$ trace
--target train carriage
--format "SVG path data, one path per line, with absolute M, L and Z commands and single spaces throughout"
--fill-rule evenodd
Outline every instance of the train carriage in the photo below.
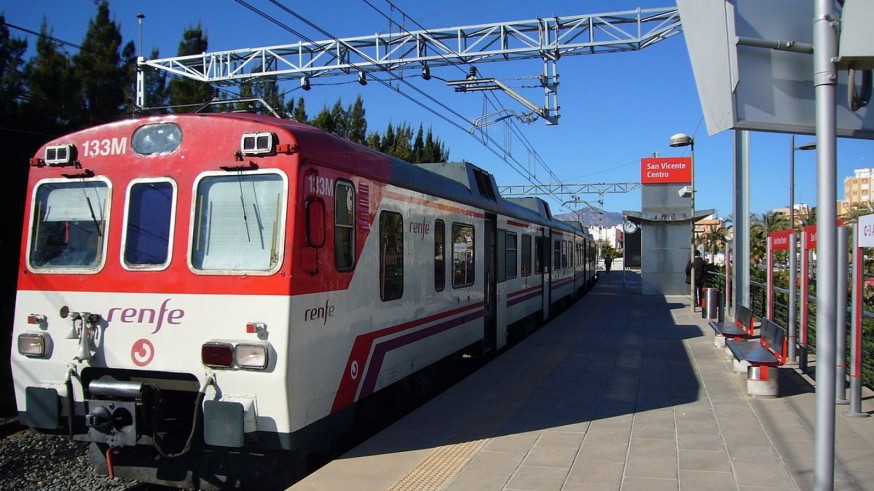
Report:
M 242 455 L 305 450 L 348 429 L 359 401 L 461 350 L 500 351 L 515 332 L 526 332 L 588 286 L 592 271 L 580 250 L 591 250 L 591 238 L 580 228 L 553 219 L 542 200 L 520 203 L 502 199 L 490 174 L 470 163 L 411 165 L 294 122 L 249 114 L 167 115 L 129 120 L 79 131 L 47 143 L 31 161 L 13 335 L 17 342 L 11 357 L 18 410 L 24 423 L 42 431 L 68 433 L 73 439 L 91 443 L 92 453 L 107 472 L 145 481 L 184 486 L 220 487 L 239 478 L 240 467 L 228 466 Z

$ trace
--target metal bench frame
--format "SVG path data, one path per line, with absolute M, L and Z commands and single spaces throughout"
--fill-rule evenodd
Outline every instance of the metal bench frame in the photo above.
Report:
M 716 336 L 715 341 L 715 345 L 721 348 L 725 346 L 726 339 L 740 340 L 754 337 L 754 316 L 752 310 L 742 305 L 737 305 L 735 308 L 734 322 L 719 322 L 712 320 L 708 322 L 709 326 L 714 330 Z
M 788 339 L 785 328 L 768 319 L 762 319 L 758 342 L 734 339 L 726 340 L 726 347 L 732 354 L 737 363 L 734 368 L 746 367 L 747 375 L 747 390 L 749 395 L 760 396 L 777 396 L 779 367 L 785 364 L 787 360 Z

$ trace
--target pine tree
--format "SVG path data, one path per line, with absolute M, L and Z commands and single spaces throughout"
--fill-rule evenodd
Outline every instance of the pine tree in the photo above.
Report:
M 356 143 L 364 144 L 366 140 L 367 127 L 367 123 L 365 115 L 365 111 L 362 97 L 359 95 L 351 107 L 348 111 L 348 133 L 347 138 Z
M 203 104 L 213 99 L 213 89 L 209 84 L 187 79 L 173 78 L 169 84 L 169 98 L 171 106 L 179 106 L 174 108 L 174 112 L 191 112 L 197 109 Z M 187 29 L 183 35 L 183 40 L 179 43 L 178 55 L 182 56 L 202 53 L 208 50 L 208 40 L 199 23 L 198 26 Z
M 337 100 L 331 110 L 331 120 L 333 123 L 333 129 L 329 132 L 339 137 L 348 139 L 349 128 L 348 113 L 342 106 L 341 100 Z
M 291 113 L 295 121 L 302 123 L 308 123 L 308 117 L 306 113 L 305 105 L 305 101 L 302 97 L 298 99 L 298 103 L 294 106 L 294 110 Z
M 0 118 L 7 123 L 18 116 L 18 108 L 25 89 L 25 82 L 23 72 L 24 61 L 23 56 L 27 48 L 27 42 L 22 39 L 15 39 L 10 37 L 10 33 L 5 24 L 5 17 L 0 14 Z
M 25 72 L 29 96 L 23 107 L 26 118 L 32 122 L 31 127 L 38 127 L 47 132 L 58 134 L 67 132 L 81 119 L 80 88 L 78 80 L 74 75 L 68 55 L 59 49 L 49 38 L 51 33 L 44 18 L 40 30 L 41 34 L 36 43 L 36 54 L 26 63 Z
M 125 71 L 120 53 L 122 38 L 117 24 L 110 19 L 108 3 L 104 0 L 98 6 L 97 15 L 91 20 L 79 53 L 73 57 L 73 70 L 82 87 L 82 100 L 83 108 L 81 122 L 85 127 L 118 119 L 122 115 L 125 101 Z M 136 51 L 130 42 L 126 50 L 129 56 Z
M 329 133 L 335 134 L 336 127 L 336 123 L 333 118 L 332 113 L 328 109 L 326 105 L 310 123 L 313 126 L 321 129 Z

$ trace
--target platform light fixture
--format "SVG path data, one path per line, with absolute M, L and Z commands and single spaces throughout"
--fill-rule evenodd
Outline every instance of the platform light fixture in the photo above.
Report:
M 690 226 L 691 230 L 690 249 L 690 263 L 694 261 L 694 257 L 695 245 L 694 241 L 695 231 L 695 193 L 694 170 L 695 166 L 694 149 L 694 137 L 683 133 L 677 133 L 670 137 L 669 144 L 670 147 L 691 147 L 691 173 L 689 195 L 691 199 L 691 203 Z M 690 274 L 690 310 L 694 314 L 696 299 L 695 274 L 693 269 Z

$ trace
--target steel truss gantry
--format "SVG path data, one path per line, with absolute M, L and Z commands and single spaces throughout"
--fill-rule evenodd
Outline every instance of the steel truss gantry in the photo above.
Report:
M 363 83 L 369 73 L 416 69 L 427 79 L 432 67 L 540 58 L 545 66 L 538 78 L 545 92 L 545 106 L 532 111 L 553 125 L 558 117 L 557 87 L 558 83 L 557 61 L 564 56 L 632 51 L 640 50 L 681 33 L 681 25 L 677 7 L 670 7 L 562 17 L 557 17 L 459 27 L 408 31 L 367 36 L 298 43 L 258 48 L 250 48 L 148 60 L 141 57 L 138 61 L 137 105 L 142 108 L 145 104 L 143 69 L 152 69 L 176 76 L 219 85 L 232 85 L 259 77 L 272 77 L 278 80 L 298 79 L 307 86 L 311 78 L 356 74 Z M 454 84 L 457 90 L 485 90 L 474 76 Z M 498 84 L 490 84 L 491 89 L 503 89 Z
M 581 194 L 598 194 L 602 196 L 607 193 L 625 193 L 640 188 L 641 184 L 638 182 L 626 182 L 624 183 L 599 183 L 577 184 L 560 184 L 562 183 L 548 184 L 509 185 L 497 187 L 501 196 L 506 197 L 539 195 L 543 194 L 552 195 L 570 195 L 575 196 Z

